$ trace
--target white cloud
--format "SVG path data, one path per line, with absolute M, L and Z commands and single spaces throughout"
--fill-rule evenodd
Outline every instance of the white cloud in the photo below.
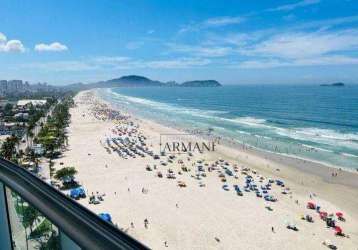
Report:
M 208 59 L 196 58 L 177 58 L 179 59 L 163 60 L 157 60 L 146 62 L 146 67 L 150 68 L 169 69 L 174 69 L 187 68 L 200 66 L 204 66 L 209 64 L 212 62 Z
M 353 15 L 355 16 L 350 16 L 342 17 L 327 19 L 311 21 L 300 24 L 293 27 L 291 28 L 298 29 L 307 29 L 318 28 L 331 27 L 338 26 L 344 24 L 348 24 L 357 23 L 358 21 L 358 15 Z
M 349 65 L 358 64 L 358 58 L 347 56 L 338 55 L 335 55 L 331 56 L 325 56 L 309 58 L 301 59 L 295 61 L 295 64 L 298 65 L 306 66 L 311 65 Z
M 43 63 L 43 62 L 34 63 L 21 65 L 22 68 L 29 69 L 39 69 L 44 71 L 63 72 L 70 72 L 85 71 L 89 71 L 98 69 L 99 68 L 95 65 L 87 62 L 76 60 L 70 60 L 66 61 L 55 61 Z
M 206 27 L 218 27 L 225 26 L 229 25 L 242 23 L 246 19 L 243 17 L 237 17 L 225 16 L 221 17 L 217 17 L 208 19 L 202 23 Z
M 131 41 L 133 42 L 129 42 L 126 44 L 126 48 L 130 50 L 134 50 L 139 48 L 143 46 L 144 44 L 144 42 L 142 41 Z
M 241 47 L 246 45 L 256 40 L 257 40 L 257 35 L 256 35 L 252 33 L 249 34 L 245 33 L 230 33 L 226 34 L 210 34 L 207 38 L 202 44 L 202 46 L 209 47 L 209 46 L 220 47 L 228 47 L 232 48 L 237 47 Z
M 233 67 L 248 68 L 270 68 L 281 67 L 304 66 L 333 65 L 353 65 L 358 64 L 358 57 L 356 57 L 358 50 L 358 29 L 346 29 L 344 30 L 334 31 L 300 32 L 277 34 L 261 40 L 252 45 L 240 47 L 237 51 L 248 58 L 237 64 Z
M 102 56 L 104 57 L 96 57 L 91 60 L 92 61 L 99 64 L 104 65 L 117 65 L 118 63 L 127 62 L 131 60 L 131 58 L 122 56 L 114 57 L 106 56 Z
M 269 11 L 288 11 L 293 10 L 300 7 L 306 7 L 304 6 L 314 5 L 320 3 L 320 0 L 304 0 L 292 4 L 282 5 L 274 8 L 270 8 L 266 10 Z
M 353 30 L 345 30 L 334 32 L 311 32 L 287 33 L 274 36 L 262 42 L 255 45 L 251 48 L 246 48 L 242 49 L 241 53 L 248 55 L 264 56 L 269 57 L 275 57 L 288 59 L 307 58 L 338 52 L 357 50 L 358 48 L 358 30 Z
M 58 42 L 54 42 L 50 44 L 39 43 L 41 44 L 36 44 L 34 49 L 37 51 L 42 52 L 49 52 L 49 51 L 53 52 L 57 52 L 69 50 L 67 46 L 62 44 Z
M 183 44 L 178 44 L 170 43 L 166 45 L 169 47 L 171 51 L 175 52 L 184 53 L 188 53 L 192 55 L 207 57 L 222 57 L 227 55 L 232 51 L 231 47 L 217 46 L 195 46 Z
M 2 43 L 7 41 L 7 37 L 2 33 L 0 31 L 0 43 Z
M 207 65 L 211 63 L 210 59 L 200 58 L 177 58 L 173 59 L 153 60 L 132 59 L 128 57 L 98 57 L 94 58 L 91 58 L 84 60 L 55 61 L 44 63 L 41 62 L 37 63 L 26 64 L 22 65 L 22 68 L 31 69 L 39 69 L 49 71 L 59 72 L 92 71 L 102 71 L 126 69 L 138 69 L 142 68 L 161 69 L 180 69 L 194 67 L 198 67 Z
M 200 22 L 195 22 L 188 25 L 186 25 L 180 29 L 179 28 L 178 34 L 180 34 L 192 31 L 199 31 L 203 29 L 207 29 L 214 28 L 222 27 L 230 25 L 239 24 L 245 21 L 246 19 L 245 17 L 237 16 L 219 16 L 221 17 L 216 17 L 210 18 Z
M 290 67 L 313 66 L 317 66 L 340 65 L 358 65 L 358 58 L 346 56 L 321 56 L 317 57 L 307 58 L 291 60 L 267 59 L 257 59 L 244 61 L 236 64 L 232 64 L 231 67 L 235 68 L 258 69 L 263 69 L 281 67 Z
M 257 69 L 272 68 L 279 67 L 288 66 L 289 64 L 276 59 L 252 59 L 254 60 L 249 60 L 234 64 L 234 63 L 230 66 L 233 68 L 241 68 L 252 69 L 250 68 Z
M 7 37 L 2 33 L 0 33 L 0 52 L 23 52 L 25 51 L 25 47 L 24 46 L 20 40 L 7 40 Z

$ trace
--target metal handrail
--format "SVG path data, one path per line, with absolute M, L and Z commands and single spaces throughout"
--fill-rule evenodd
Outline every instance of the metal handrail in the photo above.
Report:
M 150 249 L 130 236 L 119 230 L 113 225 L 103 220 L 98 216 L 80 204 L 74 201 L 62 193 L 43 181 L 33 174 L 25 169 L 15 164 L 4 159 L 0 158 L 0 181 L 17 193 L 45 216 L 63 232 L 82 248 L 87 249 Z

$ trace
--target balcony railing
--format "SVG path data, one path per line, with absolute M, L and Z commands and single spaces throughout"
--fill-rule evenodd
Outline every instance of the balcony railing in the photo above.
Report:
M 103 220 L 98 216 L 40 179 L 25 169 L 14 164 L 4 159 L 0 159 L 0 249 L 67 249 L 148 249 L 147 247 L 118 229 L 113 225 Z M 46 230 L 44 229 L 49 229 L 45 236 L 38 234 Z M 51 243 L 53 248 L 48 248 Z

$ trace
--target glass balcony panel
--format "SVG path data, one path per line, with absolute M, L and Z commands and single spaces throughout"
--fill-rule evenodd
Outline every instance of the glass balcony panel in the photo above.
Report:
M 58 228 L 54 225 L 36 209 L 9 188 L 6 188 L 8 208 L 13 245 L 14 249 L 25 250 L 39 249 L 44 250 L 53 250 L 60 249 L 59 233 Z

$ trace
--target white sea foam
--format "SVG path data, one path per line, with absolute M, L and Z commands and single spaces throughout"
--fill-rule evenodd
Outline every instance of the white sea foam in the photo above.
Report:
M 169 112 L 173 114 L 178 113 L 183 114 L 187 114 L 193 116 L 201 117 L 211 119 L 215 119 L 216 117 L 212 115 L 228 113 L 226 112 L 228 111 L 209 110 L 205 110 L 192 108 L 186 108 L 175 105 L 150 100 L 142 98 L 135 97 L 123 95 L 116 92 L 112 90 L 110 90 L 112 95 L 113 95 L 122 100 L 126 100 L 130 102 L 145 106 L 147 106 L 167 112 Z
M 238 133 L 247 135 L 251 135 L 251 133 L 245 131 L 237 130 Z
M 340 154 L 348 157 L 358 158 L 358 155 L 355 155 L 347 153 L 342 153 Z
M 358 142 L 358 134 L 350 133 L 343 133 L 333 130 L 329 129 L 309 128 L 300 128 L 302 129 L 297 129 L 297 133 L 309 136 L 319 137 L 328 139 L 346 141 L 352 141 L 357 140 Z
M 267 127 L 266 123 L 265 125 L 266 120 L 265 119 L 261 119 L 252 117 L 240 117 L 233 119 L 228 119 L 230 120 L 237 123 L 249 126 L 260 127 Z
M 123 95 L 112 90 L 108 90 L 108 93 L 117 101 L 136 104 L 154 109 L 169 115 L 175 114 L 184 116 L 188 115 L 194 118 L 203 118 L 211 121 L 222 122 L 224 130 L 225 128 L 225 123 L 233 124 L 244 128 L 248 128 L 257 131 L 251 133 L 237 129 L 237 133 L 260 136 L 265 139 L 271 139 L 280 136 L 296 140 L 305 141 L 310 141 L 321 144 L 323 147 L 314 147 L 318 150 L 332 152 L 331 150 L 323 148 L 324 145 L 339 147 L 344 147 L 352 149 L 358 149 L 358 133 L 344 133 L 330 129 L 310 128 L 286 128 L 275 126 L 270 123 L 269 125 L 265 119 L 248 116 L 242 117 L 237 117 L 233 119 L 221 117 L 220 114 L 227 113 L 226 111 L 206 110 L 191 108 L 187 108 L 176 105 L 159 102 L 141 98 Z M 266 131 L 265 134 L 272 134 L 272 138 L 263 136 L 260 135 L 260 131 Z
M 358 138 L 358 134 L 350 133 L 343 133 L 333 130 L 329 129 L 309 128 L 299 128 L 291 129 L 281 128 L 277 128 L 276 133 L 283 136 L 298 140 L 310 141 L 337 147 L 338 146 L 350 148 L 354 149 L 358 149 L 358 143 L 356 143 Z
M 305 144 L 301 144 L 302 146 L 307 148 L 316 150 L 321 151 L 332 153 L 334 152 L 331 150 L 318 147 L 310 145 Z

